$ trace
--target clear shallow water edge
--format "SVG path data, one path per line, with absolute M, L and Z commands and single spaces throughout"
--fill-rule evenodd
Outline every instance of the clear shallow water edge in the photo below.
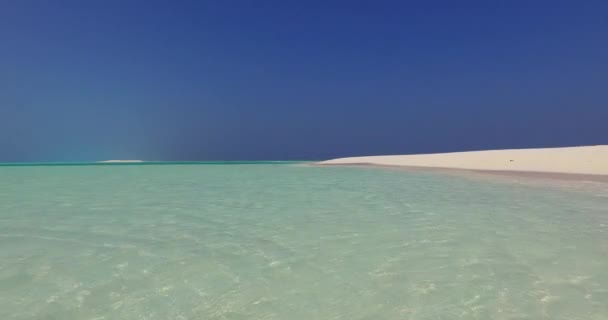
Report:
M 465 319 L 607 319 L 608 308 L 608 193 L 600 191 L 583 193 L 513 184 L 495 183 L 433 173 L 354 168 L 289 165 L 222 165 L 180 166 L 104 165 L 100 166 L 0 167 L 0 319 Z

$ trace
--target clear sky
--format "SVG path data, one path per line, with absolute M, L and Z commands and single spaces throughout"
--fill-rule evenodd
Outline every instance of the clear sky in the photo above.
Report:
M 494 148 L 547 147 L 608 143 L 608 1 L 129 1 L 41 1 L 0 1 L 0 161 L 86 161 L 108 159 L 201 160 L 315 159 L 355 155 L 440 152 Z

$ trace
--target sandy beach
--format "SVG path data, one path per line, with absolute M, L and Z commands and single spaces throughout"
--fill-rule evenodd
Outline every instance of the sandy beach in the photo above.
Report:
M 603 181 L 608 181 L 608 145 L 599 145 L 597 146 L 588 146 L 557 148 L 520 149 L 477 151 L 429 154 L 371 156 L 342 158 L 319 162 L 320 165 L 372 165 L 434 170 L 439 169 L 448 169 L 471 170 L 493 173 L 512 174 L 523 173 L 529 175 L 537 175 L 558 177 L 567 175 L 574 178 L 589 179 Z

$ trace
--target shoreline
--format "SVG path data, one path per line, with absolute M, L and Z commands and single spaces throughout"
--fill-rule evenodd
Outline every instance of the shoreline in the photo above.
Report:
M 548 186 L 571 189 L 598 190 L 602 193 L 608 194 L 608 144 L 597 146 L 588 146 L 556 148 L 494 150 L 428 154 L 402 155 L 372 156 L 342 158 L 319 162 L 314 165 L 321 167 L 338 166 L 355 167 L 380 168 L 413 172 L 420 172 L 444 174 L 478 180 L 489 180 L 520 184 Z
M 318 162 L 319 165 L 359 165 L 363 164 L 385 166 L 426 168 L 482 171 L 493 172 L 527 173 L 531 175 L 547 174 L 558 177 L 562 175 L 582 175 L 578 178 L 587 178 L 605 180 L 594 176 L 603 176 L 608 177 L 608 145 L 599 145 L 595 146 L 586 146 L 554 148 L 518 149 L 471 151 L 461 152 L 403 155 L 383 155 L 340 158 Z
M 439 173 L 470 177 L 477 176 L 511 178 L 523 178 L 529 180 L 560 181 L 589 182 L 596 182 L 608 184 L 608 175 L 584 174 L 574 173 L 552 172 L 523 171 L 509 170 L 495 170 L 473 169 L 450 168 L 440 167 L 413 166 L 393 165 L 387 165 L 368 163 L 359 163 L 337 164 L 330 163 L 326 164 L 318 163 L 313 166 L 324 167 L 360 167 L 386 169 L 398 170 L 412 172 L 416 172 Z

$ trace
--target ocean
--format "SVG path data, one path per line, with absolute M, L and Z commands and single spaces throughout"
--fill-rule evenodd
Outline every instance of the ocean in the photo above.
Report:
M 0 166 L 0 319 L 108 320 L 113 319 L 307 319 L 608 319 L 608 194 L 602 190 L 584 191 L 470 178 L 437 173 L 413 172 L 373 168 L 319 167 L 290 163 L 241 163 L 202 163 L 103 165 Z

